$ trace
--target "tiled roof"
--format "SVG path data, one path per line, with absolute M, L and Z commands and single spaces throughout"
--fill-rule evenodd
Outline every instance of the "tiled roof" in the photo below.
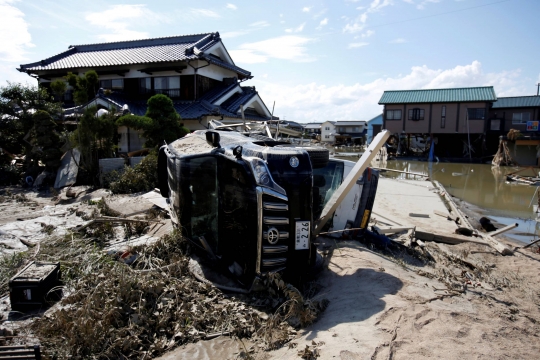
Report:
M 214 64 L 237 72 L 249 78 L 251 73 L 232 64 L 227 63 L 215 57 L 209 56 L 203 52 L 221 41 L 218 32 L 202 34 L 148 39 L 140 40 L 70 46 L 68 50 L 64 52 L 41 61 L 20 66 L 19 71 L 32 73 L 37 71 L 66 70 L 78 68 L 96 68 L 108 66 L 122 66 L 126 65 L 167 63 L 200 59 L 206 60 Z
M 473 102 L 478 101 L 496 101 L 497 99 L 495 92 L 492 86 L 488 86 L 484 87 L 459 88 L 441 89 L 408 90 L 390 91 L 385 91 L 380 99 L 379 104 L 394 104 L 417 103 L 430 103 L 453 102 L 462 102 L 469 101 Z
M 499 97 L 496 102 L 494 102 L 492 107 L 493 109 L 500 108 L 507 108 L 530 107 L 540 107 L 540 96 L 520 96 L 518 97 Z
M 361 125 L 366 125 L 366 121 L 336 121 L 334 125 L 337 126 L 354 126 L 358 125 L 363 126 Z
M 209 116 L 213 115 L 218 116 L 222 116 L 236 118 L 242 118 L 236 111 L 230 111 L 230 108 L 214 105 L 210 101 L 203 99 L 197 101 L 173 100 L 174 107 L 181 117 L 183 119 L 188 120 L 199 119 L 203 116 Z M 124 105 L 128 105 L 130 113 L 141 116 L 145 115 L 147 108 L 147 100 L 135 100 L 120 94 L 113 93 L 108 95 L 99 94 L 98 97 L 120 108 Z M 268 118 L 245 113 L 246 120 L 266 121 Z M 245 104 L 250 97 L 255 95 L 256 93 L 251 92 L 249 97 L 246 96 L 242 97 L 243 101 L 241 104 Z M 225 86 L 225 90 L 229 89 Z M 240 103 L 238 103 L 239 108 Z
M 242 87 L 243 92 L 234 94 L 221 104 L 221 107 L 232 113 L 237 113 L 240 108 L 240 105 L 245 104 L 253 97 L 258 94 L 253 87 Z

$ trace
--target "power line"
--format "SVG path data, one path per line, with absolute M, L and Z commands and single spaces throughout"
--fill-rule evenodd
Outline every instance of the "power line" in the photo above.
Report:
M 510 1 L 511 0 L 502 0 L 500 1 L 486 4 L 474 6 L 466 8 L 451 11 L 435 14 L 425 16 L 411 19 L 404 20 L 373 26 L 366 26 L 366 28 L 376 28 L 391 25 L 407 22 L 434 17 L 459 12 L 476 8 L 484 7 Z

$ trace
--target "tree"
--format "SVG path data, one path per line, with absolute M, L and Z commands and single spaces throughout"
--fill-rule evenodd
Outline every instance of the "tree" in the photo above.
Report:
M 61 107 L 45 89 L 39 87 L 8 82 L 8 86 L 0 87 L 0 131 L 1 147 L 14 154 L 29 154 L 33 144 L 24 140 L 24 138 L 34 125 L 33 115 L 36 111 L 43 110 L 52 116 L 53 120 L 61 115 Z
M 116 127 L 114 114 L 105 114 L 101 116 L 97 116 L 97 107 L 88 107 L 85 111 L 80 120 L 77 128 L 71 137 L 72 146 L 78 148 L 81 154 L 80 167 L 88 176 L 92 177 L 98 173 L 99 166 L 98 163 L 99 158 L 113 157 L 113 153 L 115 148 L 115 140 L 117 127 Z
M 158 94 L 151 97 L 147 103 L 148 107 L 145 116 L 126 115 L 121 117 L 117 120 L 117 125 L 122 126 L 126 126 L 143 131 L 143 135 L 146 139 L 145 147 L 156 147 L 162 145 L 164 140 L 168 143 L 184 136 L 189 133 L 188 129 L 179 124 L 180 116 L 176 111 L 173 103 L 171 99 L 165 95 Z
M 54 95 L 58 101 L 61 101 L 66 91 L 67 87 L 67 85 L 65 81 L 58 79 L 51 82 L 50 87 Z
M 69 85 L 73 87 L 74 91 L 74 99 L 76 104 L 83 104 L 87 102 L 91 99 L 95 97 L 97 91 L 97 87 L 99 82 L 99 77 L 96 71 L 92 70 L 88 70 L 83 76 L 79 76 L 70 72 L 65 77 Z
M 49 113 L 43 110 L 38 110 L 33 116 L 34 124 L 35 142 L 39 149 L 38 157 L 46 167 L 46 170 L 52 171 L 57 169 L 60 165 L 60 161 L 62 154 L 60 149 L 61 145 L 60 136 L 55 132 L 56 125 Z

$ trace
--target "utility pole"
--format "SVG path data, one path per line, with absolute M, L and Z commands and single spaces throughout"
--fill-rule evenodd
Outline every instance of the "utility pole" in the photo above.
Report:
M 539 96 L 540 94 L 540 83 L 537 83 L 537 96 Z

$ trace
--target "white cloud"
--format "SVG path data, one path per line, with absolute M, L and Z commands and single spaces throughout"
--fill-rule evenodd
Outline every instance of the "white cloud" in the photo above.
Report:
M 238 49 L 229 51 L 230 55 L 234 58 L 236 63 L 260 63 L 267 62 L 269 58 L 299 62 L 308 62 L 316 60 L 305 53 L 307 50 L 306 45 L 314 41 L 313 39 L 300 36 L 288 35 L 252 43 L 247 43 L 240 45 Z
M 147 32 L 129 29 L 129 27 L 137 27 L 138 23 L 136 20 L 144 20 L 144 24 L 152 24 L 169 20 L 164 17 L 151 11 L 144 5 L 112 5 L 106 10 L 87 14 L 85 18 L 90 24 L 100 29 L 106 29 L 111 32 L 104 34 L 99 34 L 98 37 L 104 41 L 115 41 L 139 39 L 150 37 Z
M 438 3 L 442 0 L 422 0 L 416 5 L 417 9 L 422 10 L 426 7 L 427 4 L 432 3 Z M 405 2 L 409 4 L 415 5 L 416 4 L 414 0 L 402 0 Z M 457 0 L 455 1 L 459 1 L 461 0 Z
M 389 43 L 399 44 L 400 43 L 406 43 L 406 40 L 402 38 L 399 38 L 389 41 Z
M 367 8 L 361 7 L 357 8 L 360 10 L 365 10 L 351 23 L 346 24 L 342 31 L 345 33 L 354 33 L 362 31 L 365 28 L 369 13 L 370 14 L 375 13 L 390 5 L 393 5 L 393 0 L 373 0 Z
M 370 44 L 366 42 L 359 42 L 357 43 L 350 43 L 348 46 L 349 49 L 362 47 Z
M 311 17 L 315 20 L 319 18 L 326 13 L 327 9 L 323 9 Z
M 220 33 L 220 37 L 223 39 L 225 39 L 237 37 L 245 35 L 249 33 L 249 31 L 247 30 L 239 30 L 237 31 L 232 31 Z
M 233 4 L 229 3 L 228 3 L 226 7 L 229 9 L 236 10 L 237 10 L 237 6 Z
M 305 24 L 304 22 L 303 24 L 302 24 L 295 28 L 290 28 L 285 30 L 285 32 L 291 33 L 295 33 L 303 31 Z
M 232 38 L 245 35 L 257 30 L 259 30 L 266 27 L 270 25 L 267 21 L 259 21 L 248 25 L 250 26 L 246 29 L 224 32 L 220 34 L 223 39 Z
M 303 7 L 302 12 L 310 12 L 311 8 L 309 7 Z
M 217 12 L 207 9 L 196 9 L 192 8 L 190 11 L 193 15 L 201 17 L 219 18 L 221 17 Z
M 0 2 L 0 41 L 1 45 L 0 50 L 0 60 L 9 61 L 17 61 L 24 60 L 27 49 L 34 46 L 31 41 L 31 36 L 28 30 L 28 24 L 24 19 L 25 14 L 13 5 L 16 1 L 12 0 L 4 0 Z
M 324 19 L 320 21 L 319 25 L 316 29 L 320 30 L 321 29 L 328 24 L 328 18 L 324 18 Z
M 371 36 L 376 33 L 374 32 L 376 31 L 371 30 L 367 30 L 365 33 L 361 34 L 362 39 L 363 38 L 366 38 Z
M 431 69 L 424 65 L 412 67 L 410 73 L 393 77 L 383 77 L 367 83 L 358 83 L 351 85 L 338 84 L 334 85 L 324 85 L 313 82 L 289 87 L 259 79 L 256 85 L 261 97 L 267 101 L 275 101 L 279 108 L 279 114 L 287 114 L 288 119 L 299 121 L 318 121 L 352 119 L 367 120 L 382 112 L 382 106 L 377 104 L 385 90 L 425 89 L 438 88 L 485 86 L 494 86 L 497 96 L 510 96 L 530 93 L 529 84 L 531 79 L 520 78 L 520 70 L 503 71 L 498 73 L 483 73 L 481 62 L 474 61 L 470 64 L 444 70 L 440 69 Z
M 270 25 L 267 21 L 259 21 L 248 25 L 251 27 L 260 28 L 266 27 Z
M 432 3 L 438 3 L 441 1 L 439 0 L 425 0 L 418 4 L 417 7 L 418 9 L 423 10 L 427 4 Z

